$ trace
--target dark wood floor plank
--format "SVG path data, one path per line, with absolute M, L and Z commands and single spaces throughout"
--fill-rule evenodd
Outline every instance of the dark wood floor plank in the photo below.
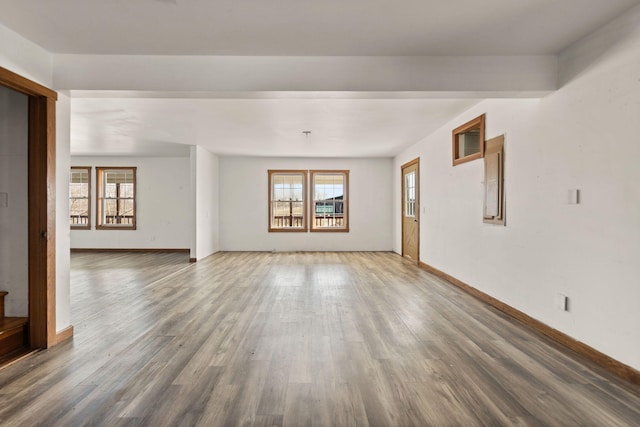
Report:
M 539 426 L 595 425 L 630 426 L 640 425 L 640 388 L 620 380 L 394 254 L 362 252 L 346 253 L 220 253 L 191 264 L 186 254 L 156 253 L 72 253 L 72 319 L 75 329 L 74 340 L 0 370 L 0 425 L 119 426 L 317 426 Z

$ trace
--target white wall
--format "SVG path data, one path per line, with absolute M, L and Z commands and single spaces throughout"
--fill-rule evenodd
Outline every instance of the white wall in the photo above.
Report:
M 70 288 L 70 232 L 68 219 L 69 215 L 69 189 L 70 147 L 70 98 L 65 94 L 59 92 L 56 109 L 56 243 L 56 330 L 60 331 L 71 325 Z
M 28 316 L 28 97 L 0 86 L 0 193 L 6 194 L 8 203 L 6 207 L 0 206 L 0 291 L 8 291 L 9 293 L 5 300 L 6 316 Z
M 192 173 L 195 179 L 195 199 L 193 203 L 195 215 L 194 244 L 191 254 L 191 258 L 201 259 L 220 250 L 219 227 L 219 157 L 199 146 L 194 146 L 191 151 L 192 159 Z
M 393 165 L 398 172 L 401 164 L 417 156 L 421 158 L 421 202 L 424 212 L 421 218 L 421 260 L 636 369 L 640 369 L 640 262 L 640 168 L 637 163 L 640 156 L 637 122 L 640 112 L 640 6 L 629 14 L 576 45 L 561 56 L 565 84 L 561 89 L 541 100 L 502 100 L 484 101 L 398 156 Z M 487 113 L 487 139 L 505 133 L 506 227 L 482 223 L 482 183 L 483 163 L 479 160 L 451 167 L 451 129 L 482 113 Z M 570 311 L 565 313 L 555 306 L 558 292 L 570 297 Z M 394 247 L 398 253 L 401 249 L 399 213 L 395 212 Z M 568 189 L 580 189 L 580 205 L 568 205 Z M 399 206 L 399 175 L 394 173 L 394 206 Z
M 391 205 L 392 159 L 305 159 L 220 157 L 220 225 L 221 249 L 225 251 L 359 251 L 392 250 L 392 209 Z M 346 233 L 296 233 L 268 232 L 268 169 L 350 169 L 349 188 L 350 231 Z
M 49 87 L 52 87 L 53 75 L 52 64 L 53 62 L 52 55 L 42 48 L 18 34 L 0 24 L 0 66 L 27 78 Z
M 92 166 L 92 230 L 71 230 L 71 248 L 128 249 L 186 249 L 190 248 L 191 223 L 192 219 L 190 204 L 190 166 L 188 157 L 143 157 L 71 157 L 71 166 Z M 95 169 L 99 166 L 126 166 L 137 167 L 137 230 L 95 230 L 95 192 L 96 188 Z

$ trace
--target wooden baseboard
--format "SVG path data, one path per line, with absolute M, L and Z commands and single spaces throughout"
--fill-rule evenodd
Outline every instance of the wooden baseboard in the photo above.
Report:
M 61 331 L 56 333 L 54 340 L 54 344 L 52 345 L 56 345 L 68 340 L 72 338 L 73 337 L 74 329 L 72 325 L 69 326 Z
M 604 354 L 597 350 L 561 332 L 491 296 L 477 289 L 438 269 L 421 261 L 417 264 L 425 270 L 446 281 L 487 304 L 497 309 L 536 331 L 548 337 L 569 349 L 592 361 L 606 369 L 610 372 L 636 385 L 640 385 L 640 372 L 633 368 Z
M 191 249 L 177 248 L 133 248 L 129 249 L 125 248 L 71 248 L 71 252 L 152 252 L 165 253 L 169 252 L 180 253 L 189 253 Z
M 190 258 L 189 261 L 190 263 L 194 263 L 197 262 L 197 258 Z

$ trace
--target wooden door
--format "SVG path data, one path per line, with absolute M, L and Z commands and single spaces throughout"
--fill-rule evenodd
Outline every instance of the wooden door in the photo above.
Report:
M 419 164 L 419 158 L 407 163 L 401 167 L 402 173 L 402 255 L 418 263 L 419 261 Z

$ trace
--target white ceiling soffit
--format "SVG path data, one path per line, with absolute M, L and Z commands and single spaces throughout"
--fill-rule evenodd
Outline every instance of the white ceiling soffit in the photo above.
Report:
M 117 155 L 188 156 L 189 145 L 199 145 L 216 154 L 232 155 L 292 157 L 391 157 L 435 130 L 452 117 L 458 115 L 477 103 L 478 99 L 449 99 L 397 98 L 393 99 L 303 98 L 287 98 L 188 99 L 176 98 L 71 98 L 71 155 Z
M 557 54 L 569 45 L 634 5 L 639 4 L 637 0 L 374 0 L 325 0 L 319 1 L 275 0 L 0 0 L 0 22 L 53 53 L 155 55 L 343 55 L 351 56 L 388 55 L 534 55 Z
M 56 88 L 72 88 L 71 154 L 130 155 L 173 155 L 180 148 L 169 144 L 200 145 L 217 154 L 292 157 L 392 157 L 486 97 L 533 97 L 545 95 L 556 88 L 558 60 L 552 56 L 489 58 L 485 57 L 451 58 L 376 57 L 370 58 L 310 57 L 231 57 L 177 57 L 56 55 Z M 300 140 L 303 131 L 311 131 L 303 145 Z M 163 143 L 153 148 L 153 141 Z
M 59 90 L 164 91 L 191 92 L 201 91 L 214 92 L 372 92 L 509 92 L 548 92 L 556 89 L 558 71 L 556 55 L 517 56 L 417 57 L 345 57 L 271 56 L 267 57 L 223 56 L 208 57 L 196 56 L 98 55 L 61 55 L 54 55 L 54 86 Z

